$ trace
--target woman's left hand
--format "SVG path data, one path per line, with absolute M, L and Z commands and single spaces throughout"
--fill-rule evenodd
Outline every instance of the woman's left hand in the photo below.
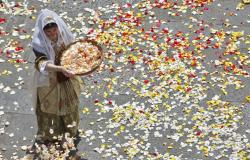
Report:
M 75 75 L 72 71 L 65 69 L 67 68 L 62 67 L 62 71 L 61 72 L 67 77 L 74 77 Z

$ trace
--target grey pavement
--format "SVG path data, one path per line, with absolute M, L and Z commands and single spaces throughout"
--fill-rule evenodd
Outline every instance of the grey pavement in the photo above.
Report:
M 128 51 L 117 54 L 112 54 L 111 59 L 106 56 L 104 69 L 97 72 L 92 75 L 83 77 L 85 84 L 80 100 L 80 129 L 84 131 L 78 148 L 83 157 L 91 160 L 136 159 L 186 159 L 190 160 L 207 159 L 250 159 L 250 115 L 250 106 L 245 97 L 250 95 L 249 63 L 250 44 L 245 42 L 250 41 L 250 5 L 245 5 L 243 10 L 235 10 L 241 0 L 216 0 L 196 9 L 187 8 L 185 13 L 181 13 L 181 9 L 173 8 L 162 9 L 155 7 L 148 10 L 155 13 L 155 18 L 168 22 L 161 25 L 161 29 L 166 27 L 173 31 L 172 36 L 179 31 L 189 35 L 190 51 L 195 51 L 192 39 L 198 36 L 194 31 L 198 29 L 198 25 L 203 19 L 205 28 L 202 33 L 206 36 L 212 36 L 211 28 L 226 33 L 220 49 L 214 49 L 210 48 L 203 50 L 201 55 L 196 54 L 202 69 L 193 68 L 193 72 L 198 76 L 193 80 L 187 79 L 195 93 L 186 99 L 185 94 L 180 92 L 173 86 L 168 83 L 172 79 L 175 83 L 180 78 L 184 87 L 184 78 L 174 66 L 166 67 L 164 71 L 173 70 L 177 72 L 160 80 L 149 66 L 142 64 L 132 65 L 126 61 L 130 53 L 139 57 L 136 52 Z M 87 37 L 85 33 L 80 33 L 78 29 L 84 29 L 93 28 L 98 30 L 98 25 L 89 23 L 91 15 L 85 8 L 90 8 L 101 13 L 100 19 L 108 21 L 116 14 L 117 8 L 111 5 L 123 6 L 127 3 L 131 3 L 133 8 L 122 8 L 129 11 L 140 12 L 137 5 L 146 1 L 99 0 L 70 0 L 64 1 L 60 0 L 18 1 L 2 0 L 0 4 L 0 18 L 6 19 L 6 22 L 0 23 L 0 150 L 0 159 L 19 159 L 26 155 L 22 147 L 32 145 L 37 129 L 36 118 L 29 93 L 30 81 L 34 67 L 34 56 L 30 47 L 31 37 L 24 38 L 14 35 L 18 29 L 20 35 L 31 35 L 35 24 L 35 18 L 41 8 L 49 8 L 60 14 L 64 14 L 63 17 L 79 37 Z M 249 75 L 227 73 L 223 70 L 223 66 L 215 66 L 215 60 L 221 61 L 225 60 L 237 63 L 243 55 L 246 59 L 242 69 Z M 223 55 L 231 36 L 231 31 L 238 32 L 244 31 L 244 35 L 235 42 L 241 55 Z M 151 45 L 151 41 L 140 42 L 137 44 L 146 56 L 149 52 L 156 52 Z M 141 19 L 143 25 L 137 28 L 148 30 L 155 24 L 149 22 L 153 19 L 148 15 Z M 140 96 L 137 91 L 146 91 L 155 91 L 158 95 Z M 25 49 L 16 53 L 12 48 L 16 42 Z M 170 47 L 166 53 L 167 57 L 176 54 L 177 49 Z M 191 68 L 187 61 L 179 63 L 187 70 Z M 21 59 L 27 60 L 27 63 L 12 63 L 12 60 Z M 203 14 L 197 14 L 193 11 L 198 11 L 207 8 Z M 102 44 L 105 51 L 113 52 L 113 50 Z M 205 77 L 203 71 L 207 71 L 208 75 L 205 81 L 200 80 Z M 230 83 L 225 87 L 226 94 L 221 90 L 226 82 Z M 145 79 L 151 80 L 149 86 L 143 83 Z M 161 96 L 157 98 L 162 93 L 169 93 L 168 98 Z M 170 16 L 180 10 L 181 16 Z M 7 57 L 6 51 L 11 52 L 12 59 Z M 116 69 L 114 73 L 109 71 L 110 66 Z M 215 35 L 212 43 L 219 41 Z M 150 58 L 159 58 L 155 53 Z M 156 44 L 165 40 L 159 39 Z M 210 107 L 217 102 L 220 104 Z M 116 29 L 115 25 L 109 28 Z M 183 75 L 188 74 L 183 70 Z M 167 1 L 172 5 L 172 1 Z M 188 27 L 193 24 L 193 28 Z M 236 88 L 238 83 L 240 88 Z M 112 100 L 112 104 L 107 103 Z M 6 36 L 3 32 L 7 32 Z

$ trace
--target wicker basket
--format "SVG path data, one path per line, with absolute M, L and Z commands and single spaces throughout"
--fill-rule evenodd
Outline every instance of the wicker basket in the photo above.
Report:
M 103 60 L 103 53 L 102 49 L 95 41 L 86 39 L 80 39 L 82 40 L 78 40 L 68 45 L 65 51 L 63 52 L 60 60 L 62 62 L 60 62 L 62 65 L 63 67 L 63 64 L 66 64 L 62 61 L 64 60 L 64 56 L 66 52 L 70 47 L 78 42 L 90 43 L 96 47 L 97 47 L 100 53 L 100 56 L 98 53 L 98 59 L 94 59 L 99 61 L 98 62 L 97 65 L 91 67 L 91 69 L 85 72 L 79 72 L 75 71 L 71 68 L 66 68 L 72 71 L 77 75 L 81 75 L 81 76 L 90 74 L 91 73 L 95 71 L 101 64 Z

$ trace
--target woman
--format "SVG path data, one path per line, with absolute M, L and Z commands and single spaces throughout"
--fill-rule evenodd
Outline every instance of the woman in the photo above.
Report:
M 48 142 L 60 140 L 63 135 L 67 132 L 72 137 L 76 137 L 79 121 L 79 111 L 78 113 L 80 91 L 82 87 L 82 83 L 81 78 L 75 75 L 70 71 L 61 66 L 60 65 L 60 56 L 67 45 L 74 41 L 74 38 L 71 32 L 67 27 L 64 21 L 54 12 L 44 8 L 39 14 L 36 22 L 34 36 L 33 34 L 32 47 L 36 56 L 35 65 L 36 70 L 34 75 L 33 92 L 33 101 L 36 108 L 36 111 L 38 127 L 37 139 L 44 142 L 48 141 Z

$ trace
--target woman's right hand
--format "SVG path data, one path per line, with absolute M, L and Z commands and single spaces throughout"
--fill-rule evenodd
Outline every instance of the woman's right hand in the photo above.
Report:
M 68 70 L 65 68 L 61 66 L 61 72 L 67 77 L 71 77 L 75 76 L 75 75 L 72 71 Z

